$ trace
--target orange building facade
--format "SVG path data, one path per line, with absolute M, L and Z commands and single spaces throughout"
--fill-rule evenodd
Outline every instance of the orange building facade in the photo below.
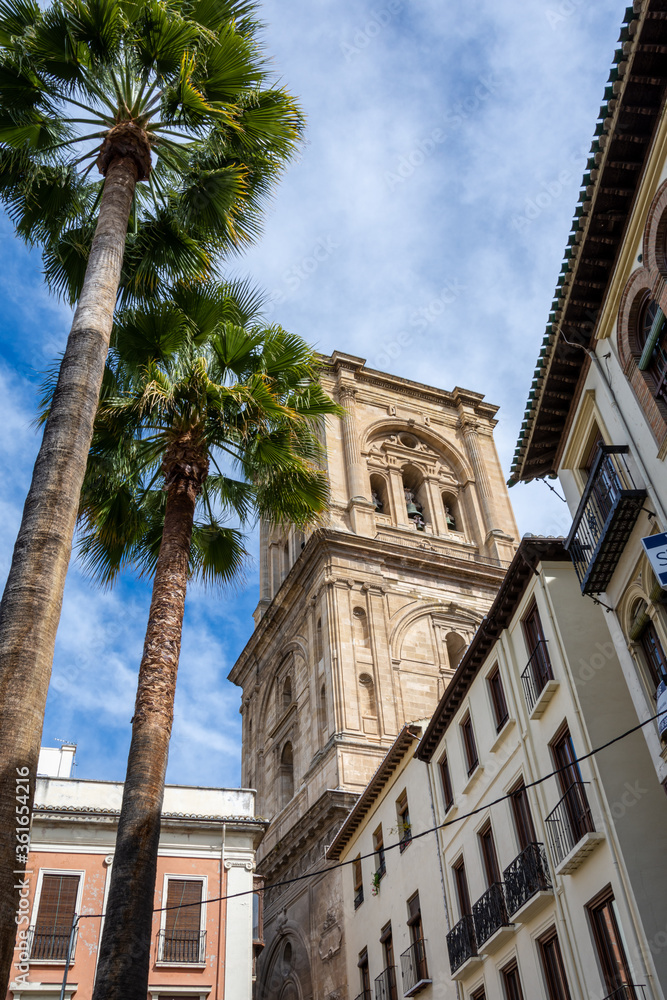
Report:
M 261 946 L 260 902 L 255 875 L 255 852 L 267 824 L 255 818 L 253 790 L 171 786 L 166 787 L 155 893 L 148 1000 L 251 1000 L 255 957 Z M 65 998 L 91 1000 L 111 872 L 117 823 L 122 795 L 122 783 L 79 780 L 68 776 L 72 748 L 65 747 L 40 759 L 40 771 L 46 767 L 50 774 L 38 777 L 28 866 L 21 905 L 13 973 L 7 1000 L 58 1000 L 66 972 Z

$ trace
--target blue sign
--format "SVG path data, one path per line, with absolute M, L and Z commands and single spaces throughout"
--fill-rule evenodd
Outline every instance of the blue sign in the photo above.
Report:
M 667 533 L 654 534 L 641 540 L 653 570 L 662 587 L 667 587 Z

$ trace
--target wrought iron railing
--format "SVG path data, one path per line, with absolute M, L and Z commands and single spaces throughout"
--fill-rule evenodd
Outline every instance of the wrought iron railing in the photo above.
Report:
M 161 929 L 158 936 L 158 961 L 179 964 L 199 964 L 205 962 L 206 931 L 196 930 L 189 931 L 185 930 L 171 930 Z
M 504 892 L 503 884 L 499 882 L 491 885 L 483 895 L 473 906 L 473 917 L 477 944 L 479 948 L 501 927 L 510 925 Z
M 623 984 L 603 999 L 606 1000 L 646 1000 L 645 986 L 636 984 Z
M 396 966 L 388 966 L 375 980 L 375 1000 L 397 1000 L 396 971 Z
M 551 848 L 556 865 L 560 864 L 587 832 L 595 832 L 595 827 L 583 782 L 573 782 L 555 808 L 546 818 L 546 824 Z
M 363 990 L 354 1000 L 371 1000 L 371 994 L 370 990 Z
M 356 910 L 363 903 L 364 899 L 364 893 L 363 886 L 361 886 L 356 893 L 354 897 L 354 909 Z
M 403 832 L 401 837 L 399 841 L 399 853 L 403 853 L 412 840 L 412 834 L 411 827 L 407 827 Z
M 447 944 L 451 971 L 453 975 L 468 959 L 477 955 L 477 945 L 472 915 L 468 914 L 462 917 L 447 935 Z
M 628 446 L 614 446 L 600 445 L 595 458 L 565 546 L 571 557 L 584 593 L 599 593 L 605 590 L 611 578 L 646 497 L 646 489 L 633 475 L 625 456 L 630 452 Z
M 540 638 L 521 676 L 526 701 L 529 711 L 532 711 L 548 681 L 554 679 L 546 640 Z
M 504 871 L 503 876 L 505 888 L 505 896 L 509 917 L 513 915 L 530 899 L 540 891 L 545 891 L 552 888 L 545 848 L 541 843 L 530 843 Z
M 400 956 L 404 994 L 406 994 L 421 982 L 425 983 L 429 980 L 425 946 L 426 942 L 422 939 L 418 939 Z
M 69 958 L 73 959 L 78 933 L 78 924 L 66 926 L 57 926 L 48 930 L 41 930 L 35 925 L 30 926 L 28 930 L 28 952 L 30 960 L 66 962 L 71 934 L 73 937 Z
M 383 850 L 382 852 L 378 857 L 378 867 L 375 873 L 376 881 L 384 877 L 386 873 L 386 862 L 384 852 Z

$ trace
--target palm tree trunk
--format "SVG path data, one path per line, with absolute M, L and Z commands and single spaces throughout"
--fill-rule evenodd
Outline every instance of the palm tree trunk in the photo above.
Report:
M 199 454 L 187 456 L 188 448 L 172 447 L 165 463 L 167 498 L 163 535 L 156 567 L 149 618 L 139 676 L 129 755 L 93 1000 L 147 1000 L 153 913 L 161 814 L 181 640 L 192 531 L 196 499 L 209 465 Z
M 23 862 L 16 849 L 16 778 L 27 769 L 30 789 L 29 806 L 32 813 L 37 764 L 55 641 L 79 501 L 112 326 L 130 210 L 137 177 L 137 167 L 133 158 L 117 158 L 109 166 L 81 296 L 76 310 L 26 503 L 0 608 L 0 997 L 5 995 L 12 970 L 19 896 L 17 887 Z

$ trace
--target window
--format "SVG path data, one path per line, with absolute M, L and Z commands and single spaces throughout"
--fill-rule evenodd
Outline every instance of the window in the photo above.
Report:
M 517 963 L 514 961 L 501 970 L 505 996 L 506 1000 L 523 1000 L 523 996 Z
M 460 724 L 463 740 L 465 754 L 468 772 L 468 776 L 471 776 L 478 766 L 478 756 L 470 714 L 468 713 Z
M 362 1000 L 371 1000 L 371 989 L 369 965 L 367 947 L 359 954 L 358 967 L 360 971 L 361 993 Z
M 320 690 L 319 707 L 319 719 L 320 729 L 323 736 L 326 736 L 328 730 L 327 717 L 326 692 L 325 684 L 323 683 Z
M 380 992 L 380 996 L 385 1000 L 398 1000 L 397 991 L 395 961 L 391 923 L 389 923 L 382 928 L 380 939 L 383 949 L 385 969 L 381 978 L 383 979 L 383 986 Z
M 423 936 L 423 930 L 419 894 L 415 893 L 407 902 L 408 916 L 407 924 L 408 924 L 413 954 L 414 969 L 412 974 L 416 973 L 415 983 L 421 981 L 428 980 L 428 973 Z
M 288 741 L 284 746 L 281 756 L 280 763 L 280 791 L 281 807 L 285 806 L 294 796 L 294 776 L 293 753 L 292 744 Z
M 667 345 L 666 341 L 667 327 L 665 316 L 657 302 L 649 297 L 641 310 L 639 319 L 638 336 L 638 345 L 642 353 L 638 362 L 638 369 L 644 372 L 653 394 L 657 399 L 667 400 L 667 388 L 666 384 L 667 368 Z
M 522 778 L 511 792 L 511 803 L 520 850 L 522 851 L 537 840 L 535 832 L 526 789 Z
M 481 985 L 476 991 L 471 994 L 471 1000 L 486 1000 L 485 987 Z
M 202 926 L 203 909 L 202 905 L 203 883 L 201 879 L 168 878 L 164 918 L 158 955 L 160 961 L 183 964 L 197 964 L 204 961 L 205 949 L 205 932 Z
M 537 606 L 533 604 L 522 622 L 525 640 L 529 656 L 528 664 L 522 675 L 522 680 L 527 703 L 530 710 L 534 707 L 541 693 L 549 681 L 553 679 L 553 672 Z
M 79 890 L 80 874 L 43 873 L 40 896 L 30 952 L 30 960 L 59 961 L 66 961 L 70 938 L 76 913 L 76 907 Z
M 639 643 L 643 653 L 652 687 L 656 689 L 662 680 L 667 681 L 667 660 L 654 623 L 650 619 L 639 636 Z
M 587 905 L 597 952 L 607 992 L 612 993 L 625 985 L 632 984 L 632 979 L 619 927 L 613 893 L 609 886 Z
M 499 666 L 496 664 L 490 675 L 487 678 L 490 690 L 496 727 L 496 732 L 500 732 L 508 720 L 508 712 Z
M 404 791 L 397 802 L 397 808 L 398 826 L 400 838 L 399 848 L 400 854 L 404 851 L 412 840 L 412 836 L 410 816 L 407 795 Z
M 361 855 L 359 854 L 354 860 L 352 865 L 354 894 L 354 906 L 355 910 L 362 904 L 364 900 L 363 881 Z
M 566 725 L 559 732 L 551 744 L 552 755 L 558 772 L 558 779 L 563 797 L 565 812 L 575 843 L 587 833 L 595 830 L 572 738 Z
M 385 852 L 383 840 L 383 832 L 381 824 L 373 834 L 373 845 L 377 860 L 376 875 L 378 879 L 383 877 L 386 872 Z
M 561 952 L 555 927 L 551 929 L 545 934 L 538 941 L 549 1000 L 571 1000 Z
M 446 754 L 440 761 L 440 769 L 445 805 L 445 811 L 448 812 L 452 807 L 454 803 L 454 797 L 450 771 Z
M 282 693 L 282 704 L 283 710 L 287 709 L 292 703 L 292 683 L 291 678 L 288 674 L 284 682 Z
M 453 865 L 453 872 L 459 908 L 459 912 L 460 918 L 470 915 L 472 911 L 464 861 L 462 857 Z
M 489 821 L 478 834 L 484 866 L 485 873 L 488 887 L 501 882 L 501 876 L 497 858 L 493 832 Z

